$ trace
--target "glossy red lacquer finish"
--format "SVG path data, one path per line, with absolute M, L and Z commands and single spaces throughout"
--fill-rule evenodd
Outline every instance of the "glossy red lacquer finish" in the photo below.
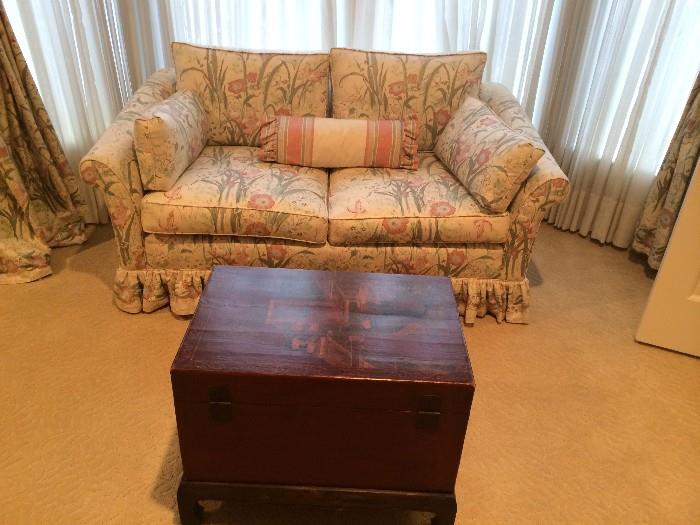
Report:
M 474 383 L 449 278 L 397 275 L 238 267 L 215 267 L 173 364 L 171 371 L 185 479 L 192 481 L 217 481 L 451 492 L 454 484 L 474 388 Z M 223 403 L 227 411 L 230 404 L 230 421 L 213 421 L 208 402 Z M 418 424 L 419 413 L 428 411 L 431 425 Z

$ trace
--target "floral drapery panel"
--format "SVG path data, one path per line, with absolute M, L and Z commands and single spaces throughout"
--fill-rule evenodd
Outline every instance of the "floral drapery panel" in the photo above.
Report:
M 655 181 L 647 197 L 642 215 L 633 240 L 632 249 L 647 256 L 647 264 L 654 269 L 659 268 L 693 173 L 700 157 L 700 73 L 699 73 L 685 108 L 684 112 Z
M 78 181 L 68 163 L 11 28 L 3 7 L 0 3 L 0 284 L 32 281 L 50 274 L 49 247 L 63 246 L 82 243 L 85 239 L 83 216 L 85 206 L 78 192 Z

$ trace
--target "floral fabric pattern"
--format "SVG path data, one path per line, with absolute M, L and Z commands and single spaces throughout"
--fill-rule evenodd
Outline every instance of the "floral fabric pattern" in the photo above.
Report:
M 67 160 L 9 23 L 4 8 L 0 2 L 0 284 L 29 282 L 50 274 L 49 248 L 83 243 L 86 239 L 83 220 L 85 204 L 80 194 L 77 178 Z
M 327 234 L 327 194 L 328 176 L 324 170 L 263 162 L 258 160 L 256 148 L 233 146 L 208 146 L 168 192 L 149 192 L 141 201 L 141 218 L 144 231 L 159 233 L 186 233 L 267 237 L 304 241 L 312 243 L 325 243 Z
M 538 160 L 543 156 L 544 150 L 531 143 L 525 136 L 507 126 L 481 101 L 475 98 L 469 97 L 454 115 L 438 139 L 435 148 L 435 153 L 483 207 L 494 212 L 504 212 Z
M 659 269 L 691 179 L 700 159 L 700 72 L 692 90 L 680 121 L 657 176 L 649 192 L 631 247 L 634 251 L 646 255 L 649 268 Z
M 133 121 L 151 106 L 168 98 L 175 92 L 175 81 L 173 69 L 165 69 L 155 73 L 134 94 L 128 103 L 115 120 L 81 161 L 80 172 L 83 179 L 101 190 L 110 215 L 122 268 L 131 269 L 143 268 L 145 264 L 145 255 L 143 249 L 143 234 L 140 215 L 140 208 L 143 189 L 133 143 Z
M 16 284 L 30 282 L 42 278 L 51 274 L 50 259 L 50 249 L 46 244 L 37 239 L 24 239 L 0 238 L 0 284 Z
M 444 275 L 451 277 L 460 312 L 467 323 L 473 323 L 476 317 L 491 312 L 500 321 L 527 322 L 527 310 L 529 303 L 529 287 L 526 279 L 518 281 L 505 281 L 498 278 L 501 268 L 502 245 L 488 244 L 413 246 L 385 246 L 339 247 L 326 244 L 319 246 L 293 242 L 231 237 L 148 234 L 145 242 L 150 268 L 142 270 L 117 270 L 114 288 L 115 303 L 123 310 L 129 312 L 152 311 L 169 303 L 173 312 L 179 315 L 188 315 L 193 313 L 212 266 L 218 264 L 315 269 L 338 271 L 358 271 Z
M 464 206 L 473 207 L 493 222 L 494 218 L 504 219 L 509 225 L 502 241 L 486 241 L 485 233 L 469 242 L 391 243 L 334 246 L 319 239 L 319 244 L 263 237 L 225 234 L 172 234 L 174 228 L 164 228 L 166 233 L 146 233 L 142 226 L 143 202 L 153 198 L 143 193 L 131 135 L 134 119 L 154 104 L 171 96 L 175 88 L 174 72 L 165 70 L 155 74 L 136 94 L 114 123 L 81 163 L 82 177 L 103 190 L 113 223 L 121 264 L 116 272 L 113 295 L 116 306 L 127 312 L 151 311 L 169 304 L 173 312 L 182 315 L 192 314 L 213 264 L 234 264 L 317 269 L 392 272 L 450 276 L 461 315 L 470 324 L 476 317 L 489 313 L 509 322 L 527 322 L 529 287 L 525 275 L 536 233 L 545 211 L 566 196 L 568 181 L 548 152 L 542 157 L 516 195 L 507 214 L 486 213 L 472 200 L 472 205 L 460 204 L 462 194 L 471 199 L 464 188 L 432 154 L 422 154 L 420 170 L 393 170 L 406 189 L 397 193 L 401 203 L 391 196 L 399 210 L 415 199 L 440 218 L 451 217 Z M 255 193 L 253 209 L 257 212 L 269 211 L 280 204 L 270 188 L 276 185 L 275 170 L 291 169 L 324 173 L 324 188 L 328 183 L 328 175 L 319 170 L 258 162 L 254 148 L 213 148 L 204 149 L 202 157 L 206 158 L 209 150 L 235 151 L 235 169 L 245 172 L 260 165 L 260 177 L 270 177 L 268 182 L 251 190 L 232 183 L 229 193 L 247 191 L 248 198 L 238 199 L 218 190 L 208 195 L 211 199 L 247 204 Z M 500 85 L 482 84 L 481 95 L 507 125 L 535 134 L 515 99 Z M 403 227 L 403 221 L 388 225 L 390 231 L 397 232 Z M 177 185 L 182 182 L 182 177 L 168 193 L 177 202 Z M 167 212 L 163 226 L 175 225 L 176 213 L 171 221 Z M 360 211 L 353 200 L 345 206 Z M 212 229 L 215 221 L 200 222 Z M 414 191 L 425 184 L 424 191 Z M 501 114 L 497 108 L 508 108 Z M 304 181 L 302 193 L 308 189 Z
M 312 245 L 293 241 L 227 236 L 183 235 L 174 236 L 157 234 L 148 234 L 145 241 L 148 267 L 171 269 L 208 269 L 217 264 L 329 270 L 334 271 L 357 271 L 416 274 L 421 275 L 440 275 L 456 277 L 500 278 L 503 245 L 492 243 L 481 243 L 454 245 L 437 244 L 422 246 L 411 245 L 401 246 L 386 245 L 364 246 L 334 246 L 330 244 Z
M 341 245 L 375 244 L 379 243 L 408 244 L 505 242 L 511 219 L 507 213 L 491 214 L 484 211 L 459 182 L 433 154 L 421 153 L 420 167 L 416 170 L 403 170 L 384 168 L 351 168 L 332 171 L 330 178 L 329 203 L 329 243 Z
M 537 131 L 533 126 L 529 118 L 520 104 L 507 87 L 498 83 L 482 82 L 479 93 L 479 99 L 485 103 L 508 127 L 524 135 L 528 140 L 539 148 L 545 150 L 545 154 L 542 158 L 547 157 L 548 150 L 542 139 Z
M 178 91 L 190 90 L 198 94 L 208 115 L 210 125 L 208 139 L 210 145 L 229 145 L 258 146 L 261 125 L 277 115 L 314 116 L 325 117 L 327 113 L 329 74 L 329 57 L 326 53 L 308 54 L 257 53 L 204 47 L 174 42 L 172 46 L 172 57 L 175 65 Z
M 131 313 L 152 312 L 169 304 L 171 311 L 177 315 L 185 316 L 193 314 L 212 270 L 199 270 L 183 269 L 179 270 L 163 269 L 127 270 L 119 268 L 116 273 L 113 290 L 114 302 L 120 310 Z M 482 317 L 488 313 L 492 314 L 498 322 L 506 321 L 510 323 L 527 323 L 529 306 L 529 284 L 527 279 L 520 281 L 504 281 L 496 279 L 461 278 L 451 278 L 452 285 L 459 314 L 467 325 L 472 325 L 478 317 Z
M 200 153 L 206 144 L 208 129 L 208 119 L 201 102 L 196 94 L 186 91 L 176 93 L 162 102 L 151 107 L 134 121 L 134 144 L 142 185 L 145 190 L 153 190 L 168 191 L 177 179 Z
M 512 323 L 529 323 L 529 281 L 525 278 L 520 281 L 507 281 L 495 279 L 470 279 L 452 279 L 453 288 L 459 305 L 460 313 L 464 318 L 464 323 L 470 325 L 474 323 L 477 317 L 483 317 L 488 313 L 493 314 L 498 322 L 506 321 Z
M 337 118 L 402 119 L 417 118 L 421 128 L 418 140 L 418 150 L 431 151 L 442 130 L 467 96 L 478 96 L 483 71 L 486 61 L 486 53 L 474 52 L 445 55 L 415 55 L 374 52 L 335 48 L 330 51 L 333 92 L 333 116 Z
M 357 167 L 385 167 L 414 169 L 418 168 L 417 141 L 417 121 L 413 119 L 405 121 L 395 120 L 342 119 L 310 117 L 290 117 L 280 116 L 266 123 L 261 130 L 261 145 L 260 160 L 324 168 Z
M 530 173 L 528 177 L 515 196 L 510 206 L 511 224 L 504 251 L 504 271 L 507 279 L 522 279 L 526 274 L 535 241 L 541 222 L 548 210 L 565 199 L 569 190 L 569 181 L 539 136 L 519 103 L 506 87 L 500 84 L 483 82 L 481 86 L 480 97 L 507 126 L 521 133 L 545 152 Z

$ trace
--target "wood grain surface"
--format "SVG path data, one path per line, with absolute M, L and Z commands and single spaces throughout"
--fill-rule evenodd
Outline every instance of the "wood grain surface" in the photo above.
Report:
M 453 490 L 474 390 L 474 383 L 449 278 L 238 267 L 216 267 L 174 361 L 171 372 L 185 480 L 192 481 L 257 483 L 446 492 Z

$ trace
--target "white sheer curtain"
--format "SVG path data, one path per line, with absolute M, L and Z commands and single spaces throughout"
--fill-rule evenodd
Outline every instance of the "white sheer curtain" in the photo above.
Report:
M 479 49 L 489 52 L 485 79 L 505 83 L 522 103 L 573 183 L 571 198 L 548 217 L 556 226 L 623 247 L 628 245 L 647 190 L 656 173 L 700 64 L 700 0 L 182 0 L 5 0 L 13 25 L 20 24 L 28 38 L 20 40 L 65 147 L 78 159 L 108 125 L 132 89 L 141 84 L 150 73 L 169 64 L 170 40 L 251 49 L 322 50 L 339 46 L 413 52 L 437 52 Z
M 536 97 L 546 97 L 540 122 L 543 137 L 571 181 L 571 191 L 568 201 L 550 213 L 549 220 L 562 229 L 577 231 L 594 239 L 621 247 L 629 246 L 648 190 L 658 170 L 700 66 L 700 1 L 657 0 L 653 1 L 619 0 L 614 2 L 571 2 L 564 5 L 560 15 L 560 25 L 574 30 L 560 33 L 555 44 L 557 51 L 552 60 L 551 79 L 541 84 Z

